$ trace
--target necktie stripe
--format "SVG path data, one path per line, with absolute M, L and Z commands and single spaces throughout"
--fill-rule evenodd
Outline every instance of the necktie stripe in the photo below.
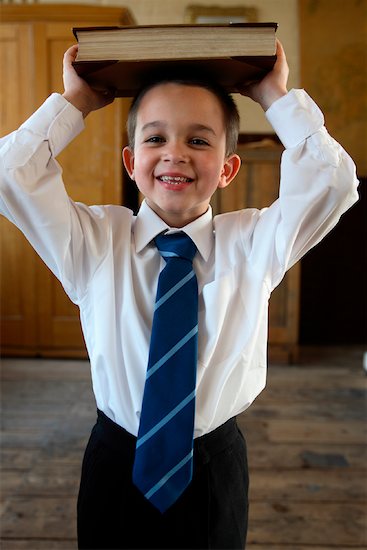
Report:
M 146 379 L 148 379 L 153 374 L 161 367 L 176 353 L 193 337 L 197 334 L 198 330 L 198 325 L 197 325 L 190 331 L 176 344 L 158 361 L 147 370 Z
M 168 291 L 156 302 L 155 307 L 155 311 L 172 296 L 176 292 L 190 280 L 194 277 L 195 277 L 195 274 L 193 270 L 192 270 L 175 285 Z
M 195 396 L 195 391 L 193 391 L 184 399 L 169 413 L 158 423 L 148 432 L 143 436 L 138 439 L 136 447 L 138 448 L 148 440 L 154 435 L 188 404 Z
M 160 253 L 163 258 L 169 258 L 178 257 L 180 256 L 176 253 L 171 251 L 162 251 L 161 249 Z
M 147 499 L 151 498 L 161 487 L 166 484 L 168 480 L 184 466 L 188 461 L 192 459 L 193 455 L 193 450 L 191 450 L 184 458 L 154 485 L 145 495 Z

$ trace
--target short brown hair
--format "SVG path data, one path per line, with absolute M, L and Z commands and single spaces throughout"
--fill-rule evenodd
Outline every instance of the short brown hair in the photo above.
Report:
M 226 135 L 226 155 L 227 157 L 236 152 L 238 140 L 240 118 L 237 107 L 231 95 L 222 87 L 208 77 L 204 76 L 200 76 L 191 72 L 182 74 L 169 72 L 165 74 L 156 74 L 147 81 L 141 88 L 134 98 L 129 111 L 127 122 L 127 129 L 129 145 L 133 151 L 135 144 L 135 135 L 138 111 L 142 100 L 148 91 L 161 84 L 166 84 L 170 83 L 188 86 L 200 87 L 209 91 L 218 99 L 222 109 Z

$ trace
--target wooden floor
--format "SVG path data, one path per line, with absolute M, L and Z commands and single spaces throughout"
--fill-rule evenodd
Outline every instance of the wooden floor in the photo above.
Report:
M 362 351 L 354 349 L 324 350 L 302 350 L 300 364 L 291 366 L 270 365 L 268 387 L 249 410 L 239 417 L 239 424 L 245 433 L 248 444 L 251 481 L 248 550 L 358 549 L 367 548 L 367 520 L 366 375 L 362 368 Z M 82 453 L 96 415 L 87 362 L 20 360 L 3 359 L 1 363 L 2 394 L 1 497 L 1 549 L 6 550 L 71 550 L 76 548 L 75 508 Z

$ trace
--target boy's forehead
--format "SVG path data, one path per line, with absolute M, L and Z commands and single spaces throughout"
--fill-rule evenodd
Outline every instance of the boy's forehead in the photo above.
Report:
M 223 120 L 223 113 L 221 105 L 218 99 L 213 92 L 201 86 L 192 84 L 184 84 L 173 82 L 163 82 L 157 84 L 146 92 L 140 103 L 137 114 L 140 122 L 144 123 L 142 118 L 153 115 L 156 120 L 161 120 L 162 111 L 156 111 L 157 108 L 171 110 L 176 114 L 191 113 L 195 116 L 205 117 L 207 115 Z

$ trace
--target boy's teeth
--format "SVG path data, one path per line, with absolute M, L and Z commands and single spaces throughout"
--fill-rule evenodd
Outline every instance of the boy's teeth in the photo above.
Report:
M 161 179 L 161 181 L 173 184 L 185 183 L 191 181 L 189 178 L 184 177 L 162 176 L 158 179 Z

